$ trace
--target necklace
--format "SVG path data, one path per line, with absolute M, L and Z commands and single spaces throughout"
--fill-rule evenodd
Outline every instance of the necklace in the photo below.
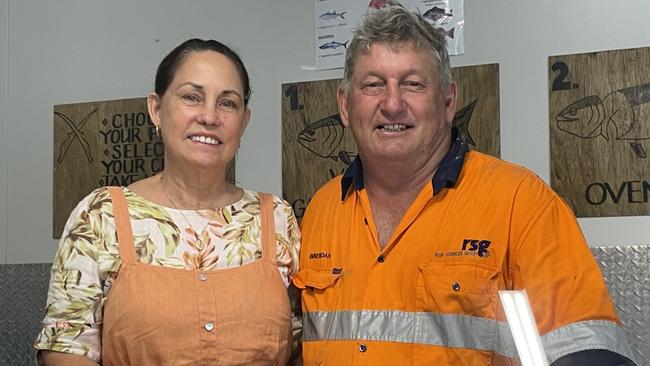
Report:
M 162 189 L 165 196 L 172 206 L 174 208 L 180 213 L 183 218 L 187 223 L 189 227 L 193 232 L 196 237 L 198 249 L 202 248 L 204 243 L 203 238 L 204 234 L 209 226 L 210 223 L 214 218 L 217 212 L 216 208 L 212 210 L 212 214 L 208 218 L 206 224 L 200 232 L 196 231 L 196 230 L 187 217 L 184 213 L 182 209 L 178 208 L 178 206 L 171 198 L 167 191 L 166 186 L 166 180 L 164 179 L 164 175 L 161 176 L 162 185 Z M 197 213 L 198 213 L 198 210 L 192 210 Z

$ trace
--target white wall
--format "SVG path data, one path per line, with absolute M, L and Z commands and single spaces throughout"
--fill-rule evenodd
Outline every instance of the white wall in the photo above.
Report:
M 249 69 L 254 93 L 252 101 L 253 119 L 242 144 L 237 165 L 237 178 L 241 185 L 258 190 L 281 193 L 281 83 L 341 77 L 341 70 L 314 72 L 301 70 L 301 66 L 313 64 L 312 18 L 313 6 L 312 0 L 207 0 L 182 2 L 169 0 L 109 1 L 70 0 L 66 1 L 0 0 L 0 144 L 0 263 L 50 262 L 57 245 L 52 238 L 52 105 L 143 96 L 152 88 L 155 67 L 162 57 L 178 43 L 192 36 L 220 39 L 237 48 Z M 547 57 L 551 55 L 650 46 L 650 2 L 646 0 L 609 1 L 601 0 L 552 0 L 488 1 L 466 0 L 465 55 L 452 57 L 453 66 L 500 62 L 502 157 L 530 168 L 549 181 Z M 591 245 L 622 244 L 650 244 L 650 216 L 586 219 L 579 220 Z
M 6 263 L 7 239 L 7 173 L 7 165 L 8 157 L 7 140 L 6 135 L 8 114 L 7 109 L 7 79 L 8 59 L 9 13 L 8 9 L 9 5 L 8 0 L 0 0 L 0 264 Z

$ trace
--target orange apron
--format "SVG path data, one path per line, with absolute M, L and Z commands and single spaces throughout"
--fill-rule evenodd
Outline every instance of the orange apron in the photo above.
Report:
M 262 259 L 234 268 L 206 271 L 169 268 L 137 262 L 126 201 L 120 187 L 110 187 L 120 253 L 122 263 L 117 277 L 104 304 L 104 320 L 102 334 L 102 362 L 104 366 L 154 365 L 284 365 L 289 357 L 291 344 L 291 316 L 287 291 L 275 262 L 276 246 L 273 217 L 272 196 L 260 193 Z

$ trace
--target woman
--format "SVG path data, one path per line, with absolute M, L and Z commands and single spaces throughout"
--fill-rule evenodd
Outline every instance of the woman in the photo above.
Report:
M 227 165 L 234 158 L 251 115 L 248 106 L 250 94 L 248 74 L 239 57 L 230 49 L 217 41 L 193 39 L 181 44 L 162 60 L 156 75 L 155 90 L 147 99 L 150 116 L 165 145 L 165 170 L 158 175 L 138 181 L 127 188 L 99 188 L 83 199 L 72 213 L 66 225 L 52 269 L 44 326 L 34 344 L 44 365 L 177 365 L 286 364 L 291 342 L 291 318 L 286 287 L 296 269 L 300 235 L 291 207 L 279 197 L 261 194 L 234 186 L 226 181 Z

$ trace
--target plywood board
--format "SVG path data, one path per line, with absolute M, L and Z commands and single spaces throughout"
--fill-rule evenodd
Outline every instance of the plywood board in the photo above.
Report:
M 283 122 L 283 197 L 293 205 L 296 216 L 300 219 L 308 202 L 317 189 L 328 180 L 342 173 L 356 156 L 356 145 L 350 130 L 342 127 L 336 99 L 336 91 L 341 79 L 328 80 L 283 84 L 282 118 Z M 456 68 L 451 71 L 458 84 L 458 110 L 454 123 L 461 132 L 469 135 L 472 148 L 498 157 L 500 153 L 499 81 L 498 64 L 491 64 Z
M 156 135 L 154 127 L 149 118 L 146 106 L 146 97 L 120 100 L 58 105 L 54 106 L 53 196 L 53 238 L 59 238 L 70 212 L 82 198 L 96 188 L 109 185 L 127 186 L 133 182 L 161 171 L 164 166 L 164 147 L 160 138 Z M 229 181 L 234 182 L 234 162 L 229 165 Z
M 650 47 L 634 49 L 617 50 L 580 54 L 555 56 L 549 57 L 549 87 L 551 186 L 570 204 L 578 217 L 642 215 L 650 214 L 649 198 L 650 194 L 650 103 Z

